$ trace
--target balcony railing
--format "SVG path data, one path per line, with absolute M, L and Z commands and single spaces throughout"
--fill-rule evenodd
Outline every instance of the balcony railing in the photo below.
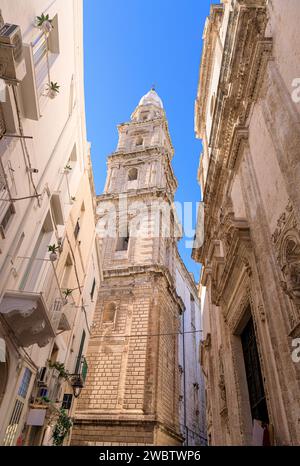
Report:
M 54 263 L 47 259 L 17 257 L 11 260 L 11 273 L 6 285 L 2 300 L 0 304 L 0 311 L 11 328 L 15 333 L 20 345 L 26 347 L 36 343 L 40 346 L 45 346 L 56 333 L 60 326 L 64 299 L 59 286 Z

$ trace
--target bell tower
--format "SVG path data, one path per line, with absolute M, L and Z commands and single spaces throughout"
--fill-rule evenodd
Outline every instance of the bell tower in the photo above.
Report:
M 180 445 L 182 441 L 179 428 L 178 332 L 183 304 L 175 289 L 175 261 L 179 231 L 172 205 L 177 184 L 171 164 L 174 151 L 169 134 L 167 121 L 162 102 L 155 90 L 151 89 L 140 101 L 128 122 L 118 125 L 119 138 L 116 151 L 107 158 L 107 176 L 104 192 L 97 200 L 98 232 L 103 259 L 104 280 L 98 294 L 94 324 L 87 357 L 89 369 L 86 385 L 80 397 L 72 436 L 73 445 L 125 445 Z

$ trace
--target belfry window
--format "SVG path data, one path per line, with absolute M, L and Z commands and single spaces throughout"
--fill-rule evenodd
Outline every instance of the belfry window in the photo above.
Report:
M 148 118 L 149 113 L 147 112 L 142 112 L 140 116 L 142 121 L 146 121 Z
M 142 146 L 143 144 L 143 140 L 142 136 L 138 136 L 137 140 L 136 141 L 136 146 Z
M 126 251 L 128 250 L 129 238 L 129 233 L 127 228 L 127 233 L 122 236 L 119 236 L 117 240 L 116 247 L 116 251 Z
M 112 302 L 113 303 L 108 303 L 104 305 L 103 315 L 103 319 L 102 319 L 104 323 L 113 323 L 115 319 L 116 309 L 116 304 Z
M 131 168 L 128 173 L 128 181 L 133 181 L 137 180 L 138 175 L 138 171 L 137 168 Z

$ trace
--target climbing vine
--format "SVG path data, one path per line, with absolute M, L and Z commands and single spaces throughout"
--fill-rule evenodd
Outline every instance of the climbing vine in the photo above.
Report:
M 64 440 L 68 434 L 72 426 L 72 422 L 71 418 L 67 415 L 66 411 L 62 408 L 60 410 L 59 416 L 53 430 L 53 434 L 52 436 L 53 440 L 53 444 L 56 446 L 62 446 Z

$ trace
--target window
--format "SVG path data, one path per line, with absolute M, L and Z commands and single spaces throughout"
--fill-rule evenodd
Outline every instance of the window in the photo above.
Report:
M 77 151 L 76 144 L 74 144 L 71 154 L 69 158 L 69 162 L 71 163 L 72 162 L 76 163 L 77 159 Z
M 70 410 L 72 403 L 73 395 L 71 394 L 64 394 L 62 404 L 62 409 L 69 410 Z
M 54 343 L 50 358 L 51 364 L 53 364 L 57 361 L 59 352 L 59 350 L 58 346 Z
M 138 176 L 138 172 L 137 168 L 131 168 L 128 173 L 128 181 L 133 181 L 137 180 Z
M 79 234 L 80 229 L 79 218 L 78 219 L 75 226 L 74 233 L 75 238 L 76 240 Z
M 195 302 L 194 297 L 191 293 L 190 296 L 190 301 L 191 317 L 191 325 L 194 330 L 195 328 Z
M 80 372 L 82 361 L 82 357 L 85 340 L 86 334 L 85 330 L 83 330 L 81 339 L 80 344 L 80 345 L 76 362 L 75 370 L 75 374 L 79 374 Z
M 38 90 L 40 95 L 43 90 L 42 86 L 48 74 L 47 53 L 47 40 L 45 35 L 42 32 L 33 44 L 33 60 L 35 69 L 36 85 Z M 50 67 L 50 62 L 49 65 Z
M 23 411 L 24 403 L 18 399 L 15 401 L 15 405 L 12 413 L 10 419 L 9 423 L 6 430 L 4 439 L 3 444 L 5 446 L 12 446 L 14 442 L 15 435 L 17 431 L 22 412 Z
M 53 218 L 53 220 L 56 226 L 59 225 L 64 225 L 64 218 L 62 202 L 59 193 L 53 193 L 50 202 L 51 209 L 51 213 Z
M 92 284 L 92 287 L 90 293 L 91 300 L 93 300 L 94 293 L 96 284 L 96 282 L 95 277 Z
M 116 251 L 126 251 L 128 250 L 129 238 L 129 233 L 127 229 L 127 234 L 124 236 L 122 236 L 118 237 L 116 245 Z
M 106 305 L 105 303 L 103 314 L 103 322 L 106 323 L 113 323 L 115 319 L 116 309 L 116 304 L 114 303 L 107 303 Z
M 11 415 L 9 423 L 6 429 L 4 438 L 3 443 L 4 446 L 12 446 L 14 443 L 16 435 L 18 430 L 19 424 L 23 410 L 32 374 L 32 372 L 27 368 L 25 368 L 21 381 L 18 392 L 14 407 Z
M 10 204 L 3 217 L 0 225 L 2 236 L 5 237 L 4 234 L 4 233 L 8 226 L 12 216 L 15 212 L 15 209 L 13 204 Z
M 72 274 L 73 270 L 73 263 L 69 252 L 68 254 L 65 263 L 64 267 L 63 276 L 61 283 L 61 287 L 62 289 L 66 289 L 69 288 L 70 278 Z
M 71 80 L 69 94 L 69 116 L 71 115 L 75 106 L 75 86 L 74 74 L 73 73 Z
M 142 146 L 143 144 L 143 138 L 140 136 L 139 136 L 136 141 L 136 146 Z
M 210 106 L 210 116 L 213 117 L 213 115 L 215 107 L 215 95 L 214 93 L 211 97 Z
M 147 112 L 141 112 L 140 116 L 142 121 L 146 121 L 148 118 L 149 113 Z
M 40 258 L 48 258 L 48 254 L 47 252 L 49 244 L 52 244 L 53 224 L 50 212 L 49 210 L 44 221 L 43 225 L 32 252 L 25 271 L 20 283 L 19 288 L 21 290 L 31 291 L 36 290 L 39 285 L 41 276 L 40 274 L 45 270 L 44 263 Z
M 28 389 L 32 373 L 31 372 L 28 368 L 25 368 L 25 369 L 21 383 L 19 388 L 18 395 L 25 399 L 27 394 Z
M 38 95 L 41 96 L 45 90 L 45 86 L 49 81 L 49 71 L 57 57 L 59 52 L 58 18 L 57 15 L 52 19 L 53 28 L 49 35 L 47 39 L 44 33 L 40 33 L 32 44 L 33 64 L 34 62 L 35 76 L 36 86 L 38 91 Z

